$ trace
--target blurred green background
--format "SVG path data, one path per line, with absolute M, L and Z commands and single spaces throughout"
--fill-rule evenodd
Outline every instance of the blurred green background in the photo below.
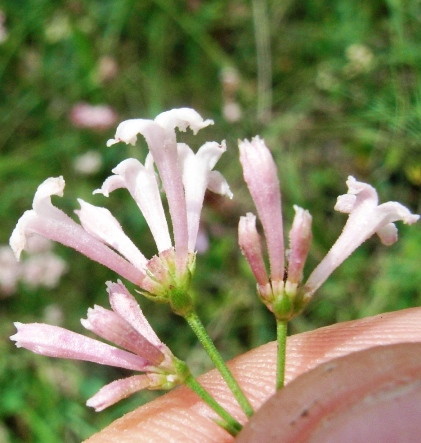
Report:
M 197 137 L 182 133 L 181 138 L 197 149 L 205 140 L 227 140 L 228 150 L 217 167 L 227 178 L 236 197 L 231 201 L 209 194 L 203 213 L 203 232 L 209 241 L 209 249 L 199 257 L 193 289 L 198 309 L 217 345 L 226 359 L 274 338 L 274 320 L 257 300 L 252 275 L 235 242 L 239 216 L 254 210 L 243 181 L 238 159 L 237 139 L 261 134 L 272 150 L 280 171 L 286 229 L 291 225 L 294 203 L 309 209 L 313 216 L 314 238 L 305 275 L 318 263 L 338 236 L 347 217 L 332 210 L 337 196 L 346 192 L 345 180 L 350 174 L 377 187 L 381 201 L 396 200 L 420 213 L 421 165 L 421 4 L 419 0 L 283 0 L 136 0 L 3 0 L 0 6 L 0 178 L 1 243 L 5 244 L 23 211 L 30 208 L 36 187 L 47 177 L 62 175 L 66 178 L 65 196 L 53 202 L 70 214 L 78 207 L 76 197 L 110 209 L 147 257 L 156 253 L 145 223 L 127 192 L 117 191 L 107 199 L 90 193 L 100 186 L 115 165 L 128 156 L 145 157 L 145 147 L 105 146 L 120 120 L 136 117 L 152 118 L 166 109 L 184 106 L 193 107 L 205 118 L 213 118 L 216 124 L 201 131 Z M 54 322 L 82 333 L 81 319 L 93 304 L 108 305 L 104 282 L 118 278 L 112 272 L 57 244 L 53 251 L 67 263 L 67 269 L 56 288 L 39 287 L 23 282 L 2 291 L 0 305 L 0 442 L 80 442 L 126 412 L 155 397 L 155 393 L 143 392 L 99 414 L 89 410 L 83 403 L 104 384 L 127 372 L 92 364 L 48 359 L 14 347 L 8 338 L 15 331 L 12 322 Z M 291 333 L 390 310 L 421 304 L 420 228 L 399 225 L 400 241 L 386 249 L 375 237 L 364 244 L 324 284 L 304 313 L 291 323 Z M 197 374 L 212 366 L 182 320 L 173 316 L 168 309 L 140 298 L 140 303 L 158 334 L 180 358 L 187 359 Z M 111 124 L 79 123 L 74 115 L 78 102 L 112 107 Z M 88 152 L 93 164 L 83 170 L 78 164 Z

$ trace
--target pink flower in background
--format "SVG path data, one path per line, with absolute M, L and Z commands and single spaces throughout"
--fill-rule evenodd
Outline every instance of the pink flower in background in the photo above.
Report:
M 169 349 L 159 339 L 147 321 L 135 299 L 128 291 L 122 283 L 107 283 L 112 310 L 108 310 L 99 306 L 89 309 L 87 319 L 81 320 L 83 326 L 105 340 L 117 344 L 118 348 L 60 327 L 35 323 L 29 324 L 15 323 L 18 332 L 9 338 L 16 342 L 16 347 L 23 347 L 41 355 L 53 357 L 88 361 L 145 373 L 117 380 L 103 387 L 100 391 L 87 401 L 87 405 L 93 407 L 96 411 L 100 411 L 140 390 L 147 389 L 169 389 L 184 381 L 184 375 L 179 369 L 183 367 Z
M 108 105 L 93 105 L 86 103 L 78 103 L 72 107 L 69 117 L 73 125 L 79 128 L 91 129 L 101 131 L 108 129 L 116 124 L 118 117 L 117 113 Z
M 389 246 L 398 240 L 397 229 L 393 223 L 400 220 L 409 225 L 417 222 L 420 216 L 412 213 L 404 206 L 396 202 L 389 202 L 379 205 L 377 191 L 368 184 L 358 181 L 350 175 L 347 181 L 348 193 L 338 197 L 335 210 L 350 214 L 341 234 L 326 256 L 311 274 L 304 287 L 305 296 L 309 298 L 329 276 L 353 251 L 374 234 L 378 235 L 383 244 Z
M 10 246 L 0 246 L 0 296 L 8 296 L 14 293 L 17 289 L 20 282 L 24 283 L 30 289 L 35 289 L 39 287 L 53 288 L 57 286 L 61 277 L 68 269 L 67 263 L 52 251 L 52 242 L 42 237 L 34 235 L 30 238 L 27 246 L 28 252 L 28 256 L 22 262 L 17 262 L 14 254 Z
M 102 83 L 108 82 L 112 80 L 117 76 L 119 71 L 119 67 L 116 60 L 112 57 L 107 55 L 100 58 L 98 64 L 96 76 L 99 82 Z
M 12 250 L 7 246 L 0 246 L 0 298 L 3 296 L 10 296 L 16 291 L 21 274 L 21 268 L 20 263 L 17 262 L 15 258 Z
M 0 8 L 0 44 L 1 44 L 7 40 L 8 36 L 8 32 L 5 25 L 6 20 L 6 16 L 2 10 Z
M 83 175 L 91 175 L 99 172 L 102 166 L 102 156 L 98 151 L 90 150 L 76 157 L 73 163 L 73 168 L 79 173 Z

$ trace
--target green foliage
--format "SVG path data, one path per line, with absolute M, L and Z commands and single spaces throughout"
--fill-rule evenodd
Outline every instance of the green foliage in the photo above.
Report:
M 210 241 L 209 251 L 199 256 L 192 291 L 201 316 L 226 359 L 276 337 L 274 320 L 256 298 L 254 281 L 235 241 L 239 216 L 254 209 L 243 184 L 235 140 L 260 134 L 272 149 L 280 171 L 286 227 L 291 225 L 294 203 L 309 209 L 314 219 L 314 239 L 306 271 L 307 275 L 334 243 L 346 219 L 332 210 L 337 196 L 346 192 L 345 179 L 350 174 L 377 187 L 382 201 L 397 200 L 420 213 L 421 159 L 420 5 L 418 1 L 305 0 L 267 1 L 272 79 L 272 105 L 264 120 L 257 119 L 258 73 L 270 69 L 256 51 L 255 36 L 263 24 L 254 21 L 252 3 L 238 0 L 118 0 L 3 0 L 2 5 L 8 37 L 0 46 L 0 211 L 2 215 L 1 243 L 6 243 L 19 216 L 30 207 L 36 187 L 47 177 L 64 175 L 66 183 L 65 197 L 54 202 L 70 214 L 77 206 L 76 197 L 110 208 L 147 257 L 154 254 L 153 242 L 133 201 L 122 190 L 107 198 L 91 195 L 119 161 L 128 156 L 145 156 L 141 148 L 117 146 L 105 149 L 105 141 L 114 134 L 114 127 L 101 132 L 74 127 L 68 115 L 77 102 L 112 105 L 121 118 L 150 117 L 172 107 L 187 106 L 197 109 L 205 118 L 214 118 L 215 126 L 202 130 L 198 137 L 182 136 L 194 148 L 206 140 L 227 140 L 229 150 L 218 168 L 227 178 L 236 197 L 231 202 L 209 194 L 205 205 L 203 227 Z M 64 313 L 63 325 L 81 332 L 79 320 L 94 303 L 107 305 L 104 281 L 117 278 L 109 271 L 72 251 L 56 246 L 56 250 L 70 265 L 58 288 L 32 290 L 22 284 L 17 293 L 0 301 L 0 338 L 0 440 L 6 442 L 79 442 L 126 412 L 156 395 L 145 392 L 97 415 L 82 404 L 101 386 L 124 373 L 113 369 L 37 357 L 24 350 L 17 351 L 7 337 L 13 333 L 12 321 L 44 321 L 47 307 L 54 305 Z M 418 226 L 400 230 L 401 240 L 388 250 L 374 238 L 365 244 L 325 283 L 303 315 L 294 320 L 290 331 L 296 332 L 365 315 L 417 305 L 421 302 L 419 263 L 420 230 Z M 159 335 L 181 359 L 187 358 L 197 373 L 211 366 L 185 324 L 163 307 L 140 298 L 142 307 Z M 222 108 L 227 92 L 221 81 L 221 71 L 229 67 L 237 69 L 240 79 L 232 98 L 242 107 L 242 118 L 235 122 L 225 121 Z M 90 150 L 98 151 L 104 161 L 99 171 L 84 177 L 73 168 L 76 157 Z M 115 61 L 118 72 L 105 79 L 99 67 L 105 56 Z

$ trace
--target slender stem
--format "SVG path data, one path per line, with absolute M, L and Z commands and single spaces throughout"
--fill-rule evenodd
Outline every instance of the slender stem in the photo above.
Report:
M 253 415 L 254 411 L 250 403 L 223 359 L 216 348 L 212 340 L 209 336 L 200 319 L 195 311 L 192 311 L 184 317 L 198 338 L 202 345 L 214 364 L 221 374 L 226 383 L 244 412 L 249 417 Z
M 218 421 L 217 423 L 235 437 L 242 428 L 242 425 L 213 398 L 199 383 L 191 374 L 185 380 L 186 385 L 191 389 L 210 407 L 225 421 L 223 422 Z
M 285 374 L 286 352 L 286 346 L 287 328 L 288 322 L 285 320 L 277 320 L 277 363 L 276 386 L 276 390 L 283 388 L 284 384 Z

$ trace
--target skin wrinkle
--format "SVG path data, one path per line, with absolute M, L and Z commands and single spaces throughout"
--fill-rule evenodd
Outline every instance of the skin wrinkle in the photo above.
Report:
M 294 336 L 288 337 L 286 378 L 287 382 L 323 362 L 348 353 L 381 344 L 389 344 L 405 342 L 421 342 L 421 308 L 414 308 L 356 321 L 341 323 Z M 168 441 L 184 443 L 210 443 L 216 441 L 223 443 L 234 442 L 233 438 L 208 419 L 203 417 L 203 405 L 195 394 L 183 386 L 145 405 L 117 420 L 101 432 L 88 439 L 86 443 L 118 443 L 141 442 L 150 443 Z M 269 343 L 234 359 L 228 363 L 241 384 L 254 407 L 260 406 L 275 391 L 267 388 L 274 385 L 276 343 Z M 230 412 L 236 415 L 241 413 L 233 398 L 227 397 L 226 390 L 215 371 L 211 371 L 198 379 L 219 401 L 219 396 L 224 392 L 223 399 L 231 404 Z M 182 425 L 184 436 L 177 438 L 181 429 L 172 428 L 174 435 L 171 440 L 165 440 L 160 429 L 174 414 L 178 415 L 181 411 L 186 420 Z M 121 433 L 123 429 L 127 430 L 123 440 Z

